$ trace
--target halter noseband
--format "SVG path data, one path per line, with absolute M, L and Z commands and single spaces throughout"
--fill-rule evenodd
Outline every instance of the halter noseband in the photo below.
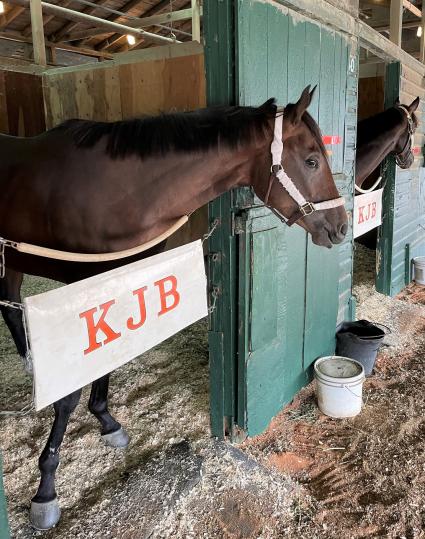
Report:
M 283 155 L 283 147 L 282 134 L 283 118 L 284 108 L 278 108 L 275 116 L 274 133 L 274 138 L 271 146 L 272 162 L 270 178 L 264 202 L 278 218 L 289 226 L 291 226 L 303 217 L 310 215 L 316 211 L 332 209 L 344 205 L 346 201 L 341 197 L 321 202 L 308 202 L 300 192 L 292 180 L 285 172 L 282 165 Z M 278 210 L 269 206 L 268 201 L 273 183 L 275 178 L 297 204 L 298 208 L 293 215 L 288 218 L 284 217 Z
M 396 109 L 397 108 L 401 110 L 406 114 L 408 123 L 408 136 L 405 144 L 401 152 L 395 154 L 396 163 L 399 167 L 403 167 L 407 158 L 406 153 L 408 154 L 411 150 L 413 145 L 414 125 L 413 119 L 410 113 L 407 108 L 402 105 L 397 105 Z

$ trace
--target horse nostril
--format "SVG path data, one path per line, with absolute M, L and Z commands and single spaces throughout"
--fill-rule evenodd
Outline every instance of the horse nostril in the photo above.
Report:
M 340 234 L 344 235 L 345 236 L 347 232 L 348 228 L 348 227 L 347 223 L 345 223 L 341 225 L 340 230 Z

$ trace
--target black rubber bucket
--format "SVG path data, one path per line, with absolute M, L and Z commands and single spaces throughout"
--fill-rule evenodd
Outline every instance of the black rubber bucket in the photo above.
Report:
M 366 376 L 370 376 L 374 367 L 378 351 L 386 334 L 390 333 L 390 329 L 381 324 L 372 323 L 366 320 L 359 320 L 354 322 L 344 322 L 338 326 L 336 336 L 336 355 L 355 359 L 363 365 Z

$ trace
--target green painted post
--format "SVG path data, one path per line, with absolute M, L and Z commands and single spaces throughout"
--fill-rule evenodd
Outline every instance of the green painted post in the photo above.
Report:
M 394 157 L 391 156 L 386 159 L 384 180 L 385 186 L 382 207 L 383 207 L 382 224 L 378 232 L 377 249 L 377 261 L 378 259 L 376 278 L 376 288 L 378 292 L 389 295 L 392 293 L 391 281 L 393 249 L 395 195 L 396 166 Z M 387 65 L 386 71 L 385 94 L 385 109 L 392 107 L 399 96 L 400 87 L 401 67 L 399 62 L 395 62 Z
M 10 539 L 10 536 L 8 523 L 7 512 L 6 500 L 4 495 L 3 478 L 2 458 L 0 453 L 0 539 Z
M 405 246 L 405 277 L 404 281 L 406 286 L 410 283 L 412 279 L 411 270 L 411 263 L 412 265 L 411 258 L 411 246 L 408 242 Z
M 208 269 L 210 304 L 214 305 L 213 290 L 217 295 L 214 312 L 210 314 L 209 346 L 210 354 L 210 401 L 211 429 L 213 436 L 222 438 L 231 430 L 235 409 L 235 356 L 236 319 L 235 314 L 236 292 L 236 244 L 233 232 L 232 193 L 227 193 L 208 205 L 210 227 L 217 220 L 219 225 L 209 240 L 209 260 Z M 234 0 L 204 0 L 204 16 L 205 52 L 208 105 L 235 105 L 235 64 L 234 55 L 235 13 Z

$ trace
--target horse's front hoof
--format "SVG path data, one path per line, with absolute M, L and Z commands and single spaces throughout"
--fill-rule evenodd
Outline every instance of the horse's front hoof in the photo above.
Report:
M 128 446 L 130 438 L 126 431 L 121 427 L 120 429 L 114 432 L 102 435 L 103 442 L 108 446 L 116 448 L 125 448 Z
M 41 503 L 35 502 L 31 502 L 30 519 L 31 524 L 35 529 L 40 530 L 47 530 L 52 528 L 59 522 L 61 513 L 60 507 L 56 497 L 55 499 L 49 502 Z

